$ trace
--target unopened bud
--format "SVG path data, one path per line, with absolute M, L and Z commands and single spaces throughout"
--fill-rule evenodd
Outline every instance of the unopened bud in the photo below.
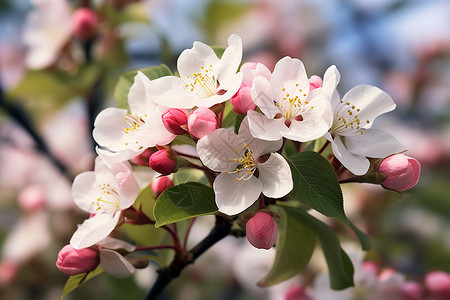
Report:
M 256 104 L 253 101 L 251 95 L 251 87 L 246 86 L 242 83 L 240 88 L 236 93 L 230 100 L 234 108 L 233 111 L 238 114 L 247 114 L 248 110 L 253 110 L 256 108 Z
M 88 272 L 94 270 L 98 265 L 100 260 L 98 251 L 91 248 L 74 249 L 71 245 L 66 245 L 59 251 L 56 263 L 57 268 L 61 271 L 69 275 L 75 275 Z
M 316 75 L 312 75 L 309 80 L 310 86 L 310 91 L 314 90 L 315 89 L 323 86 L 323 79 Z
M 77 9 L 74 13 L 72 17 L 72 31 L 74 36 L 81 39 L 89 39 L 93 37 L 97 28 L 98 24 L 98 18 L 94 11 L 89 8 L 84 7 Z
M 393 155 L 386 158 L 379 164 L 377 178 L 381 181 L 381 185 L 386 188 L 398 191 L 404 191 L 409 189 L 416 185 L 419 179 L 420 175 L 421 166 L 419 162 L 415 159 L 407 156 L 403 154 L 396 154 L 398 155 Z
M 188 113 L 186 110 L 182 109 L 173 108 L 169 108 L 166 112 L 163 113 L 161 117 L 163 123 L 165 127 L 169 132 L 174 134 L 179 135 L 186 133 L 187 124 L 188 120 Z
M 156 198 L 163 192 L 167 189 L 174 186 L 174 184 L 172 180 L 167 176 L 163 176 L 156 178 L 152 181 L 151 186 L 155 199 Z
M 442 271 L 435 271 L 428 273 L 425 277 L 425 286 L 431 296 L 436 300 L 446 300 L 450 299 L 450 274 L 446 272 Z
M 407 281 L 409 282 L 405 282 L 400 288 L 400 291 L 402 296 L 402 300 L 419 300 L 423 299 L 422 296 L 422 288 L 419 283 L 412 281 Z
M 0 261 L 0 287 L 5 287 L 9 285 L 13 281 L 17 274 L 18 268 L 17 264 L 15 262 L 8 260 L 2 260 L 4 261 Z
M 188 128 L 191 135 L 199 139 L 208 134 L 216 130 L 218 126 L 217 118 L 214 112 L 207 108 L 200 107 L 194 111 L 188 118 Z
M 246 235 L 249 242 L 255 247 L 259 249 L 270 249 L 275 243 L 277 239 L 278 235 L 278 228 L 276 223 L 274 219 L 269 214 L 262 212 L 258 212 L 251 218 L 247 221 L 246 226 Z
M 171 151 L 167 149 L 162 149 L 152 154 L 149 159 L 149 166 L 155 171 L 163 175 L 168 175 L 175 171 L 177 166 L 175 154 Z
M 286 300 L 308 300 L 310 299 L 307 295 L 305 290 L 303 286 L 299 285 L 293 285 L 286 290 L 284 298 Z

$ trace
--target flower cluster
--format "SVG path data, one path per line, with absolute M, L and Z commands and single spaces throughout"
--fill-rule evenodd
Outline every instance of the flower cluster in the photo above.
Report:
M 174 245 L 159 245 L 154 247 L 174 249 L 180 256 L 186 249 L 186 243 L 180 243 L 175 227 L 168 224 L 206 214 L 215 214 L 224 218 L 228 224 L 238 223 L 251 244 L 258 248 L 269 249 L 278 241 L 278 222 L 286 231 L 286 219 L 274 212 L 272 207 L 297 198 L 313 199 L 313 193 L 323 193 L 314 187 L 309 190 L 301 190 L 302 179 L 312 186 L 321 183 L 321 168 L 309 178 L 293 157 L 307 149 L 316 151 L 315 159 L 326 164 L 325 169 L 334 171 L 329 178 L 337 184 L 350 181 L 369 182 L 375 178 L 386 188 L 401 191 L 411 188 L 417 183 L 420 167 L 419 162 L 399 154 L 407 149 L 388 133 L 372 128 L 375 118 L 394 109 L 395 105 L 391 97 L 377 87 L 365 85 L 355 87 L 341 97 L 336 89 L 341 76 L 335 66 L 328 67 L 322 79 L 316 75 L 309 77 L 300 59 L 285 57 L 279 60 L 272 72 L 261 63 L 246 63 L 239 68 L 242 58 L 242 41 L 237 35 L 230 35 L 227 47 L 219 57 L 212 48 L 200 42 L 195 42 L 192 48 L 182 52 L 177 61 L 177 75 L 148 76 L 145 70 L 135 72 L 132 84 L 127 92 L 128 107 L 106 109 L 99 113 L 94 124 L 93 136 L 98 145 L 94 171 L 82 173 L 75 178 L 73 185 L 73 198 L 76 204 L 91 215 L 75 232 L 68 247 L 63 249 L 58 260 L 58 268 L 71 275 L 92 271 L 97 265 L 106 266 L 108 257 L 115 257 L 126 270 L 134 270 L 127 259 L 104 244 L 113 232 L 124 223 L 137 224 L 155 224 L 170 232 Z M 134 168 L 139 165 L 159 173 L 151 186 L 157 198 L 153 216 L 145 213 L 135 201 L 140 191 Z M 207 184 L 200 189 L 213 191 L 212 205 L 218 209 L 208 210 L 197 185 L 182 185 L 177 182 L 177 172 L 181 168 L 201 170 Z M 315 209 L 326 215 L 328 202 L 313 204 Z M 127 247 L 124 255 L 143 248 Z M 184 213 L 182 217 L 172 211 L 173 207 Z M 303 211 L 299 205 L 290 205 L 299 211 Z M 106 250 L 116 254 L 102 255 Z M 185 199 L 192 199 L 188 206 Z

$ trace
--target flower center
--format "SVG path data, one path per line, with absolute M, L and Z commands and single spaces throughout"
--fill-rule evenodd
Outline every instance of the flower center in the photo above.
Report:
M 305 99 L 307 99 L 307 93 L 300 88 L 297 82 L 288 92 L 284 86 L 281 92 L 282 98 L 274 101 L 275 105 L 281 109 L 283 115 L 286 119 L 290 119 L 294 118 L 299 117 L 308 109 L 313 109 L 313 106 L 308 106 L 309 102 Z M 304 118 L 298 118 L 298 120 L 302 120 Z
M 145 120 L 143 118 L 147 117 L 147 113 L 143 117 L 138 115 L 135 113 L 134 115 L 128 114 L 124 117 L 124 122 L 126 125 L 126 127 L 122 127 L 121 129 L 125 136 L 125 146 L 127 146 L 131 144 L 136 144 L 138 146 L 139 142 L 136 136 L 139 131 L 140 128 L 145 124 Z M 139 148 L 140 150 L 144 147 L 140 146 Z
M 191 75 L 187 77 L 188 82 L 185 87 L 190 89 L 190 91 L 195 93 L 198 97 L 206 98 L 215 95 L 217 90 L 218 84 L 212 71 L 212 65 L 209 65 L 209 68 L 205 68 L 205 66 L 202 66 L 200 71 Z
M 246 144 L 242 147 L 245 149 L 244 155 L 239 158 L 234 159 L 234 161 L 234 162 L 238 163 L 234 170 L 229 172 L 225 172 L 225 174 L 234 173 L 239 175 L 235 178 L 237 182 L 238 181 L 243 179 L 244 180 L 248 180 L 254 173 L 256 169 L 256 161 L 252 154 L 252 153 L 248 148 L 248 144 Z M 240 153 L 239 149 L 235 149 L 236 153 Z M 232 162 L 233 160 L 229 158 L 229 162 Z
M 97 197 L 96 201 L 92 201 L 91 204 L 95 207 L 97 212 L 102 211 L 115 211 L 120 209 L 120 197 L 118 192 L 109 185 L 111 184 L 99 184 L 98 187 L 100 190 L 100 196 Z
M 337 133 L 337 134 L 345 132 L 347 133 L 352 132 L 357 133 L 358 130 L 360 134 L 365 133 L 361 130 L 365 126 L 371 122 L 368 120 L 362 122 L 357 115 L 361 110 L 354 105 L 349 102 L 344 103 L 341 99 L 340 104 L 335 113 L 335 116 L 333 124 L 329 132 Z

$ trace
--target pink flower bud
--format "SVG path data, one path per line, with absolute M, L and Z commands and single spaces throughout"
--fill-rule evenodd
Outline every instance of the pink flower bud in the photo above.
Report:
M 46 196 L 45 192 L 44 187 L 38 184 L 28 186 L 22 190 L 18 196 L 18 203 L 21 208 L 25 211 L 30 212 L 36 211 L 44 207 L 45 205 Z
M 378 265 L 374 262 L 370 261 L 367 261 L 362 264 L 362 268 L 365 272 L 370 273 L 372 273 L 374 275 L 378 275 L 380 271 L 380 269 Z
M 138 165 L 143 166 L 148 166 L 149 162 L 149 158 L 154 152 L 149 148 L 148 147 L 145 151 L 131 159 L 131 162 Z
M 218 126 L 217 118 L 214 112 L 207 108 L 201 107 L 193 112 L 188 118 L 188 128 L 191 135 L 199 139 L 208 134 L 216 130 Z
M 309 300 L 309 298 L 306 293 L 304 288 L 300 285 L 295 285 L 288 288 L 285 293 L 284 299 L 287 300 Z
M 247 114 L 248 110 L 253 110 L 256 108 L 256 104 L 253 101 L 251 95 L 251 87 L 247 87 L 243 83 L 240 88 L 236 93 L 230 100 L 230 101 L 234 107 L 233 111 L 238 114 Z
M 403 300 L 419 300 L 423 299 L 422 296 L 422 288 L 419 283 L 412 281 L 408 281 L 410 282 L 405 282 L 400 288 L 401 295 Z
M 386 188 L 398 191 L 404 191 L 409 189 L 416 185 L 419 179 L 421 167 L 420 163 L 415 159 L 407 156 L 403 154 L 396 154 L 398 155 L 393 155 L 386 158 L 381 162 L 378 168 L 378 178 L 382 180 L 383 173 L 387 178 L 380 184 Z
M 92 37 L 95 33 L 96 29 L 98 25 L 98 20 L 97 16 L 94 11 L 89 8 L 84 7 L 77 9 L 74 13 L 72 17 L 72 31 L 74 36 L 81 39 L 88 39 Z
M 450 299 L 450 274 L 446 272 L 440 271 L 434 271 L 427 274 L 424 281 L 426 289 L 428 290 L 433 299 L 438 300 L 446 300 Z
M 155 198 L 156 198 L 164 191 L 169 188 L 174 186 L 173 181 L 167 176 L 162 176 L 157 178 L 156 178 L 152 181 L 151 186 L 151 188 L 154 194 Z
M 275 243 L 277 239 L 278 233 L 278 228 L 276 223 L 274 219 L 269 214 L 262 212 L 257 212 L 252 218 L 247 221 L 246 226 L 246 235 L 249 242 L 255 247 L 259 249 L 270 249 Z
M 310 86 L 310 91 L 314 90 L 315 89 L 323 86 L 323 79 L 316 75 L 312 75 L 309 80 Z
M 169 149 L 162 149 L 152 154 L 149 159 L 149 166 L 155 171 L 163 175 L 168 175 L 175 171 L 177 166 L 176 159 L 176 158 L 173 152 L 168 150 Z
M 188 113 L 187 111 L 183 109 L 169 108 L 167 111 L 162 114 L 162 121 L 165 127 L 169 132 L 174 134 L 179 135 L 186 133 L 186 132 L 185 128 L 188 121 Z
M 99 252 L 91 248 L 74 249 L 71 245 L 67 245 L 62 248 L 58 254 L 56 265 L 59 270 L 69 275 L 76 275 L 82 273 L 88 272 L 94 270 L 98 266 L 99 262 Z
M 255 62 L 247 62 L 245 63 L 241 66 L 240 71 L 247 70 L 255 70 L 257 65 L 257 63 Z
M 17 274 L 18 269 L 16 264 L 12 261 L 6 260 L 2 260 L 4 261 L 0 261 L 0 287 L 5 287 L 8 285 L 13 281 Z

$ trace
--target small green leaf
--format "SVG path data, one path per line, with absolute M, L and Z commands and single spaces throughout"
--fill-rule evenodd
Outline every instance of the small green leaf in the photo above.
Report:
M 343 197 L 341 189 L 335 173 L 329 162 L 319 154 L 315 152 L 308 151 L 299 153 L 289 156 L 287 160 L 291 168 L 294 182 L 294 187 L 289 196 L 293 199 L 297 200 L 308 206 L 329 217 L 337 218 L 344 221 L 347 221 L 343 206 Z
M 237 115 L 232 111 L 233 107 L 233 106 L 230 101 L 226 101 L 223 113 L 223 117 L 222 126 L 224 128 L 229 128 L 234 126 L 235 124 L 236 117 Z
M 363 250 L 368 251 L 369 251 L 371 247 L 371 243 L 369 237 L 358 228 L 354 223 L 349 220 L 347 220 L 347 223 L 351 228 L 357 236 L 359 240 Z
M 311 229 L 314 230 L 320 243 L 323 252 L 328 266 L 330 277 L 331 287 L 336 290 L 340 290 L 354 285 L 353 280 L 353 276 L 354 270 L 351 262 L 347 255 L 340 246 L 339 240 L 333 230 L 328 226 L 307 213 L 300 209 L 283 206 L 285 210 L 290 212 L 300 222 Z
M 276 245 L 276 255 L 271 271 L 257 284 L 262 287 L 273 285 L 279 283 L 292 277 L 302 271 L 309 261 L 313 253 L 316 242 L 316 237 L 315 232 L 305 225 L 297 218 L 294 210 L 286 208 L 282 206 L 276 206 L 274 205 L 269 207 L 281 217 L 280 221 L 277 220 L 279 233 Z
M 161 65 L 149 67 L 147 68 L 129 71 L 124 73 L 120 76 L 118 81 L 114 90 L 114 97 L 117 107 L 120 108 L 129 109 L 128 102 L 128 93 L 134 81 L 134 78 L 139 71 L 143 72 L 150 80 L 153 80 L 161 77 L 173 75 L 170 70 L 166 65 L 162 64 Z
M 158 227 L 198 216 L 216 213 L 218 209 L 215 203 L 214 192 L 209 186 L 194 182 L 189 182 L 187 183 L 181 184 L 168 189 L 161 194 L 157 200 L 154 210 L 154 214 L 156 221 L 155 227 Z
M 87 273 L 77 274 L 79 275 L 70 276 L 65 285 L 63 291 L 61 298 L 61 300 L 72 291 L 90 279 L 98 275 L 104 271 L 99 267 L 96 268 L 96 269 L 86 274 Z

